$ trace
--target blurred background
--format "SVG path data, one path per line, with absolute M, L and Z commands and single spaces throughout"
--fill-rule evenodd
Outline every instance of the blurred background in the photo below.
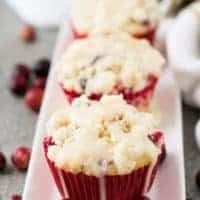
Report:
M 26 172 L 22 172 L 13 169 L 10 159 L 10 156 L 14 150 L 20 146 L 25 146 L 31 148 L 34 135 L 35 127 L 38 118 L 38 114 L 27 108 L 24 98 L 14 95 L 10 90 L 11 75 L 15 66 L 19 63 L 24 63 L 29 67 L 33 67 L 37 61 L 44 58 L 50 59 L 54 48 L 57 34 L 57 29 L 40 29 L 34 30 L 37 32 L 36 41 L 28 43 L 23 41 L 19 35 L 21 27 L 24 27 L 25 23 L 4 1 L 0 0 L 0 72 L 0 142 L 0 151 L 4 152 L 4 153 L 7 158 L 8 165 L 4 172 L 0 172 L 0 200 L 8 200 L 14 194 L 22 194 L 24 184 L 26 175 Z

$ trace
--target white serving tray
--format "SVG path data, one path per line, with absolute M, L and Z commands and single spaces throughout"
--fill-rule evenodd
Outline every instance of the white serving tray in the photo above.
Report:
M 155 99 L 161 112 L 161 129 L 165 132 L 167 149 L 168 153 L 167 159 L 160 170 L 155 183 L 149 195 L 152 200 L 185 200 L 185 180 L 184 167 L 183 144 L 182 119 L 181 105 L 179 91 L 173 77 L 172 73 L 167 69 L 162 77 L 158 86 Z M 56 72 L 55 63 L 62 52 L 69 44 L 73 38 L 67 22 L 62 25 L 59 35 L 53 60 L 53 63 L 49 78 L 41 112 L 39 118 L 32 152 L 32 156 L 24 190 L 23 200 L 58 200 L 60 199 L 54 183 L 43 155 L 42 141 L 45 134 L 45 124 L 51 113 L 56 109 L 66 104 L 67 105 L 65 98 L 56 81 Z

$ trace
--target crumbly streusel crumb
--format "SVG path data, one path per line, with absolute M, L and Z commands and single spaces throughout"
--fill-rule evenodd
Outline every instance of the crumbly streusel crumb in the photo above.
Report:
M 152 114 L 137 111 L 134 107 L 127 104 L 121 96 L 105 96 L 98 102 L 88 100 L 84 95 L 78 99 L 76 99 L 70 107 L 63 111 L 57 112 L 52 116 L 47 126 L 47 132 L 53 138 L 55 145 L 50 146 L 48 150 L 48 157 L 59 167 L 67 171 L 78 173 L 82 172 L 89 175 L 99 176 L 101 173 L 101 162 L 107 163 L 107 169 L 106 173 L 110 175 L 123 174 L 127 174 L 134 170 L 147 165 L 155 161 L 160 151 L 147 136 L 157 131 L 157 123 Z

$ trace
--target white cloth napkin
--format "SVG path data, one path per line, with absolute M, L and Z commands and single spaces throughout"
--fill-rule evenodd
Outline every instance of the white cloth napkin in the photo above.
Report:
M 6 0 L 9 4 L 23 20 L 27 21 L 26 22 L 35 26 L 44 27 L 52 27 L 60 25 L 60 23 L 64 16 L 68 14 L 70 0 Z
M 200 107 L 200 2 L 195 3 L 190 7 L 181 13 L 179 15 L 175 20 L 173 25 L 171 28 L 167 37 L 167 51 L 170 65 L 175 73 L 176 78 L 181 89 L 182 90 L 185 101 L 191 105 L 198 107 Z

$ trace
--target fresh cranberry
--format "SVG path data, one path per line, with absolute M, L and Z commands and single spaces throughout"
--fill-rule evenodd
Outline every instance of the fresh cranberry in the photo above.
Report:
M 22 26 L 19 32 L 19 34 L 22 40 L 26 42 L 33 42 L 36 38 L 36 34 L 35 30 L 32 26 L 28 25 L 24 25 L 23 28 Z
M 43 92 L 44 94 L 43 89 L 39 88 L 34 88 L 30 89 L 26 94 L 25 97 L 25 101 L 28 107 L 34 111 L 36 112 L 40 110 L 41 102 L 42 104 Z
M 20 75 L 25 77 L 25 78 L 29 79 L 30 73 L 30 69 L 27 65 L 23 64 L 17 64 L 15 68 L 13 73 L 13 77 Z
M 43 144 L 46 154 L 48 151 L 49 146 L 55 145 L 55 142 L 54 142 L 52 137 L 45 137 L 43 141 Z
M 29 148 L 25 147 L 20 147 L 18 148 L 13 152 L 11 156 L 11 160 L 13 164 L 17 169 L 22 170 L 26 170 L 28 167 L 29 162 L 31 154 L 31 150 Z
M 1 151 L 0 153 L 0 170 L 1 170 L 5 169 L 6 165 L 6 159 L 3 153 Z
M 46 78 L 41 78 L 43 77 L 35 79 L 33 83 L 33 87 L 44 89 L 45 89 L 46 83 Z
M 89 99 L 93 100 L 98 101 L 100 100 L 102 95 L 100 94 L 96 94 L 94 93 L 90 95 L 89 98 Z
M 196 175 L 196 184 L 199 188 L 200 190 L 200 170 L 199 170 Z
M 49 72 L 50 64 L 50 63 L 49 59 L 43 58 L 44 59 L 40 59 L 36 64 L 34 68 L 34 72 L 37 77 L 47 77 Z
M 21 200 L 23 198 L 19 195 L 16 194 L 11 196 L 11 200 Z
M 15 75 L 17 76 L 13 76 L 10 82 L 10 90 L 16 95 L 20 96 L 24 95 L 27 89 L 28 85 L 29 82 L 25 76 L 21 75 Z

